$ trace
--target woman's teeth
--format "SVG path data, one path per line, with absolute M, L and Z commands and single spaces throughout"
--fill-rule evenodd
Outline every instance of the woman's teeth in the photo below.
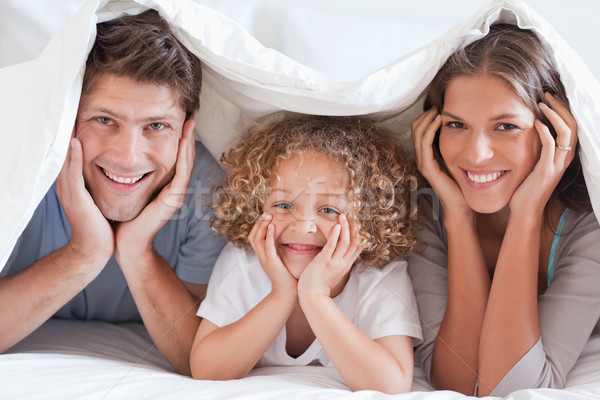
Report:
M 495 173 L 485 174 L 474 174 L 468 171 L 467 172 L 468 178 L 472 181 L 478 183 L 487 183 L 495 180 L 499 178 L 504 175 L 506 171 L 494 172 Z

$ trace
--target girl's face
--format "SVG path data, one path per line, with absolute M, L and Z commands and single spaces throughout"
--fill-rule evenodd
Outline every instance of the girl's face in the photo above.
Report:
M 338 222 L 339 213 L 347 213 L 348 200 L 346 191 L 349 181 L 348 173 L 328 157 L 317 152 L 309 151 L 280 162 L 271 184 L 270 191 L 265 201 L 264 212 L 272 214 L 272 223 L 275 228 L 275 243 L 278 254 L 292 275 L 298 279 L 307 265 L 321 250 L 326 243 L 333 229 Z
M 513 194 L 533 169 L 540 157 L 541 143 L 538 133 L 534 126 L 535 116 L 532 110 L 527 107 L 504 80 L 491 75 L 463 76 L 453 79 L 446 89 L 445 102 L 441 115 L 441 128 L 439 144 L 442 157 L 450 173 L 458 184 L 467 202 L 474 211 L 481 213 L 493 213 L 501 210 L 509 204 Z

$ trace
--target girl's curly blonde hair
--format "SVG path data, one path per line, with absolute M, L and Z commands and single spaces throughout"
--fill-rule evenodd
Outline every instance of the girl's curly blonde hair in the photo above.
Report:
M 227 172 L 223 182 L 215 187 L 215 197 L 211 226 L 213 230 L 224 235 L 238 247 L 251 248 L 247 238 L 256 220 L 262 215 L 264 200 L 280 161 L 309 150 L 326 155 L 347 171 L 350 179 L 347 191 L 350 214 L 360 225 L 360 234 L 364 248 L 360 257 L 366 264 L 380 267 L 390 261 L 407 255 L 414 245 L 412 223 L 416 208 L 411 201 L 411 192 L 417 189 L 416 169 L 390 131 L 376 125 L 371 121 L 358 117 L 332 117 L 308 115 L 292 115 L 268 124 L 260 128 L 251 129 L 240 144 L 222 155 L 221 161 Z

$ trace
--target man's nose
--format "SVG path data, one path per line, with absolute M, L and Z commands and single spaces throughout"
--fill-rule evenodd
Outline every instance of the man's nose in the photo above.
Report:
M 138 129 L 132 128 L 124 128 L 120 133 L 113 138 L 113 146 L 115 150 L 116 159 L 114 161 L 126 168 L 133 168 L 139 163 L 141 150 L 141 134 Z

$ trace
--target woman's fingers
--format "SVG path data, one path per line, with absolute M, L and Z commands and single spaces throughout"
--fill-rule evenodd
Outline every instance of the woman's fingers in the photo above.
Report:
M 536 119 L 535 124 L 536 129 L 539 135 L 542 146 L 542 150 L 540 156 L 539 164 L 545 167 L 553 163 L 555 158 L 555 142 L 548 127 L 541 122 L 540 120 Z
M 566 104 L 560 101 L 547 92 L 545 95 L 547 101 L 550 108 L 560 120 L 557 120 L 556 123 L 564 127 L 566 126 L 569 130 L 570 137 L 567 143 L 557 142 L 559 145 L 568 146 L 575 148 L 577 141 L 577 122 Z M 559 128 L 550 117 L 551 116 L 544 113 L 549 119 L 557 132 Z
M 544 138 L 540 136 L 542 140 L 542 144 L 551 147 L 555 147 L 552 152 L 554 161 L 561 163 L 560 167 L 566 167 L 573 159 L 577 141 L 577 135 L 576 133 L 577 125 L 574 118 L 564 104 L 555 99 L 550 95 L 546 95 L 552 104 L 553 109 L 544 103 L 539 103 L 540 110 L 549 120 L 557 134 L 556 140 L 551 139 L 551 142 L 544 142 Z M 549 129 L 538 121 L 535 125 L 539 133 L 545 137 L 550 134 Z M 547 153 L 550 153 L 549 148 Z

